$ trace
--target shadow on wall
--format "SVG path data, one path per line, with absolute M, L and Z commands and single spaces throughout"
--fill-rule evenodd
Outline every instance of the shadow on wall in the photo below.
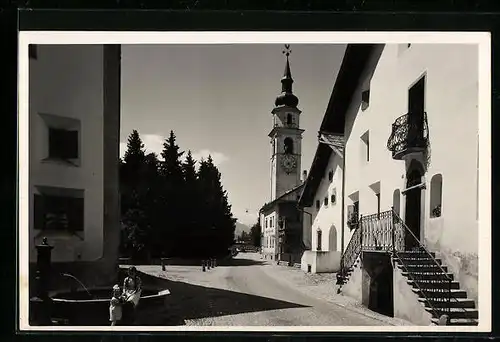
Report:
M 153 326 L 154 325 L 178 325 L 187 320 L 200 319 L 210 317 L 215 317 L 245 313 L 294 308 L 307 307 L 299 304 L 231 291 L 199 286 L 181 282 L 158 278 L 142 273 L 141 277 L 146 285 L 169 289 L 171 294 L 166 301 L 166 306 L 162 313 L 158 313 L 154 315 L 141 315 L 137 321 L 137 325 Z

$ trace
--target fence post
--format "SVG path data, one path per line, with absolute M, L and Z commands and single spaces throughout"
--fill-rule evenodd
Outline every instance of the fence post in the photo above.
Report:
M 396 249 L 395 240 L 395 236 L 396 218 L 394 210 L 394 208 L 392 205 L 391 210 L 391 234 L 393 254 L 395 253 Z
M 360 255 L 362 258 L 363 246 L 363 227 L 362 223 L 363 219 L 363 215 L 360 215 L 360 217 L 358 221 L 358 228 L 360 231 Z

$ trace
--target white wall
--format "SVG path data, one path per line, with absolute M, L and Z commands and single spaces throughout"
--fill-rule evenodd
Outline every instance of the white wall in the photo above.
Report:
M 477 201 L 477 178 L 478 84 L 478 49 L 476 45 L 449 45 L 413 44 L 406 50 L 406 44 L 400 45 L 386 45 L 377 64 L 377 57 L 372 62 L 372 68 L 367 72 L 354 98 L 346 120 L 346 174 L 345 187 L 346 205 L 350 204 L 348 195 L 359 191 L 360 214 L 373 214 L 378 210 L 375 194 L 369 186 L 380 181 L 381 211 L 391 209 L 394 189 L 405 189 L 405 161 L 394 160 L 386 145 L 391 132 L 391 126 L 396 118 L 408 112 L 408 88 L 425 73 L 426 79 L 425 108 L 428 118 L 431 157 L 425 178 L 424 202 L 422 218 L 421 237 L 431 248 L 448 256 L 455 256 L 462 261 L 451 269 L 459 273 L 466 262 L 477 264 L 478 236 L 478 227 L 476 215 Z M 430 180 L 435 173 L 443 176 L 442 199 L 442 217 L 430 219 Z M 363 158 L 361 137 L 368 129 L 370 137 L 370 159 L 367 163 Z M 370 88 L 370 106 L 363 112 L 359 106 L 361 91 Z M 401 195 L 401 215 L 404 219 L 405 196 Z M 477 267 L 470 266 L 468 272 L 477 273 Z M 346 234 L 346 245 L 350 238 L 350 234 Z M 374 68 L 373 78 L 369 79 Z
M 341 198 L 342 192 L 342 159 L 334 153 L 332 153 L 327 166 L 325 174 L 323 176 L 315 196 L 313 206 L 307 209 L 313 213 L 313 223 L 311 229 L 311 250 L 317 250 L 318 241 L 317 236 L 317 231 L 321 229 L 321 251 L 341 251 L 342 203 Z M 335 204 L 331 204 L 331 195 L 335 189 L 336 195 L 336 200 Z M 330 171 L 334 172 L 332 181 L 329 180 L 328 174 Z M 316 201 L 320 200 L 320 209 L 316 210 Z M 324 201 L 325 197 L 328 197 L 328 205 L 325 206 Z
M 36 261 L 34 245 L 40 242 L 42 236 L 48 236 L 50 244 L 54 245 L 53 261 L 72 261 L 76 260 L 91 261 L 99 259 L 103 252 L 103 73 L 103 46 L 75 45 L 58 45 L 56 46 L 38 46 L 38 59 L 30 59 L 30 245 L 30 261 Z M 45 186 L 83 189 L 85 198 L 84 205 L 84 232 L 78 236 L 58 232 L 34 231 L 33 226 L 33 199 L 37 186 Z M 46 156 L 48 141 L 48 128 L 39 113 L 74 118 L 80 120 L 80 157 L 81 163 L 79 167 L 42 161 Z
M 261 222 L 262 226 L 263 236 L 262 246 L 263 254 L 270 256 L 274 256 L 277 251 L 278 240 L 277 242 L 277 212 L 272 212 L 267 215 L 261 214 Z M 268 223 L 266 228 L 266 219 Z

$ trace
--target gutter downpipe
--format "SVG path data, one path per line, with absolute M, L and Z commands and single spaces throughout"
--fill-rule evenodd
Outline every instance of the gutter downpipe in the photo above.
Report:
M 346 154 L 346 150 L 344 146 L 344 152 L 342 158 L 343 162 L 342 163 L 342 181 L 341 202 L 341 206 L 342 204 L 341 213 L 342 214 L 341 223 L 342 227 L 341 232 L 341 254 L 342 256 L 344 252 L 345 226 L 345 174 L 346 160 L 345 162 Z

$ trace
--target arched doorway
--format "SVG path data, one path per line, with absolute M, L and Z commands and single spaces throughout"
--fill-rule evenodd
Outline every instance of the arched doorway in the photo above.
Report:
M 422 183 L 423 169 L 422 165 L 416 161 L 412 161 L 408 170 L 406 188 L 410 190 L 406 191 L 405 219 L 405 223 L 410 230 L 414 235 L 407 233 L 405 239 L 405 244 L 406 250 L 410 250 L 418 246 L 418 242 L 416 239 L 420 240 L 421 218 L 421 195 L 422 189 L 418 185 Z
M 330 228 L 329 233 L 329 251 L 337 251 L 337 231 L 334 225 L 333 224 Z

